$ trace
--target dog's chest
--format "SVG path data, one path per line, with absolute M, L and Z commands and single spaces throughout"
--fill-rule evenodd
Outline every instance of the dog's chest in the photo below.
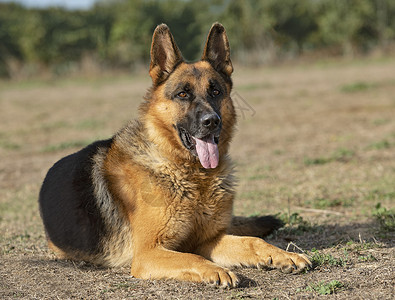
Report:
M 166 210 L 166 227 L 163 231 L 162 242 L 171 246 L 171 247 L 181 251 L 191 251 L 199 244 L 214 237 L 221 232 L 225 231 L 229 224 L 231 217 L 233 201 L 233 191 L 226 188 L 226 184 L 220 179 L 215 180 L 199 181 L 192 182 L 191 180 L 185 183 L 179 182 L 179 186 L 175 187 L 179 192 L 173 193 L 169 205 Z

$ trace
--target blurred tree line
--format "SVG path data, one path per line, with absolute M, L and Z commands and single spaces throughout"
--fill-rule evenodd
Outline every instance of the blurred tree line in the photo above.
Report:
M 327 55 L 341 55 L 352 56 L 358 54 L 365 54 L 377 49 L 384 52 L 394 47 L 395 35 L 395 0 L 243 0 L 190 1 L 186 0 L 102 0 L 89 10 L 73 11 L 58 8 L 38 9 L 28 9 L 16 4 L 0 3 L 0 77 L 13 77 L 14 73 L 22 70 L 33 75 L 43 69 L 50 70 L 54 73 L 66 73 L 81 66 L 84 61 L 91 61 L 101 69 L 112 68 L 131 68 L 148 61 L 151 38 L 155 26 L 163 22 L 169 25 L 182 52 L 187 60 L 194 60 L 199 58 L 207 32 L 213 22 L 220 21 L 226 27 L 231 44 L 233 60 L 247 64 L 258 64 L 286 57 L 295 57 L 307 53 L 323 53 Z

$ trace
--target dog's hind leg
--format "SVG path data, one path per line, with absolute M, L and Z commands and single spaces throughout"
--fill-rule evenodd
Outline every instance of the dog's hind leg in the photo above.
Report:
M 47 239 L 48 245 L 48 246 L 55 254 L 57 258 L 62 259 L 70 259 L 70 257 L 62 250 L 54 244 L 53 243 L 50 239 Z
M 246 236 L 263 237 L 268 235 L 275 230 L 283 226 L 282 221 L 272 216 L 243 217 L 239 216 L 233 216 L 231 224 L 227 232 L 228 234 L 242 236 Z

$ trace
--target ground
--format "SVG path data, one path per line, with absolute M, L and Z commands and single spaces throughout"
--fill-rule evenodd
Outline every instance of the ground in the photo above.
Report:
M 149 74 L 62 79 L 48 81 L 0 82 L 0 299 L 234 299 L 306 299 L 320 297 L 343 299 L 393 299 L 395 292 L 395 236 L 394 231 L 395 183 L 395 58 L 353 61 L 340 61 L 274 66 L 251 69 L 235 66 L 233 98 L 239 115 L 238 130 L 231 149 L 239 180 L 234 212 L 239 215 L 277 214 L 286 223 L 285 227 L 266 239 L 274 245 L 309 255 L 314 264 L 313 269 L 299 275 L 285 275 L 276 270 L 236 269 L 243 282 L 239 288 L 225 290 L 209 286 L 175 281 L 145 281 L 130 277 L 128 268 L 106 269 L 80 262 L 58 260 L 46 245 L 44 232 L 38 210 L 37 199 L 41 183 L 49 167 L 60 158 L 75 151 L 94 140 L 111 136 L 130 119 L 136 117 L 138 105 L 150 84 Z

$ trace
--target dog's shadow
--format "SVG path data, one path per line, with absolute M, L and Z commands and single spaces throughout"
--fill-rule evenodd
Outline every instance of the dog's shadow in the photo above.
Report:
M 76 261 L 65 259 L 53 258 L 53 255 L 48 253 L 49 258 L 39 259 L 25 259 L 26 264 L 28 264 L 32 266 L 49 267 L 65 269 L 76 269 L 80 271 L 93 271 L 95 270 L 100 271 L 107 270 L 111 270 L 111 268 L 93 264 L 87 262 L 81 261 Z
M 240 288 L 244 288 L 257 287 L 258 285 L 258 283 L 254 280 L 243 275 L 239 273 L 237 273 L 237 275 L 240 281 L 238 286 L 236 287 Z
M 79 261 L 75 261 L 63 259 L 59 259 L 55 258 L 56 259 L 25 259 L 25 263 L 30 266 L 47 268 L 64 269 L 72 269 L 77 270 L 81 272 L 92 271 L 105 271 L 107 270 L 113 272 L 113 268 L 109 268 L 92 264 L 90 263 Z M 246 288 L 257 287 L 258 283 L 254 280 L 244 275 L 237 271 L 237 275 L 240 281 L 238 288 Z M 130 270 L 127 268 L 120 268 L 115 271 L 118 272 L 127 274 Z
M 332 245 L 340 244 L 344 244 L 350 241 L 354 241 L 360 243 L 371 242 L 375 243 L 379 242 L 384 248 L 390 248 L 395 246 L 395 234 L 382 231 L 378 222 L 373 220 L 368 222 L 356 222 L 345 224 L 327 224 L 323 225 L 319 224 L 312 224 L 303 228 L 293 227 L 295 228 L 281 228 L 270 235 L 264 238 L 266 241 L 279 247 L 285 249 L 289 246 L 291 246 L 289 250 L 290 251 L 302 252 L 297 249 L 296 245 L 305 250 L 313 249 L 321 250 L 334 247 Z

